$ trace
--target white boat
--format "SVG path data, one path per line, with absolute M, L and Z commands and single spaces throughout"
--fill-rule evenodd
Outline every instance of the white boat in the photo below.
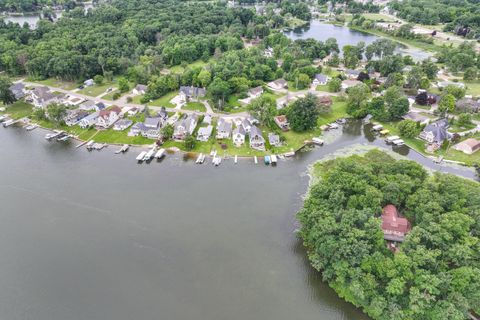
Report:
M 152 149 L 148 151 L 145 155 L 143 160 L 146 161 L 147 161 L 151 160 L 155 153 L 155 149 Z
M 391 143 L 396 140 L 400 139 L 400 137 L 398 136 L 390 136 L 388 137 L 384 140 L 388 143 Z
M 58 142 L 64 142 L 69 140 L 70 138 L 71 137 L 67 135 L 63 135 L 65 136 L 62 136 L 58 138 L 57 139 Z
M 15 120 L 11 119 L 6 120 L 4 123 L 3 121 L 3 126 L 6 127 L 13 125 L 15 122 Z
M 330 129 L 338 129 L 339 127 L 340 126 L 336 123 L 332 123 L 328 125 Z
M 212 150 L 210 154 L 210 156 L 214 157 L 212 158 L 216 157 L 217 153 L 217 151 L 216 150 Z
M 379 124 L 375 125 L 372 127 L 373 132 L 374 131 L 379 131 L 383 129 L 383 126 Z
M 115 154 L 125 153 L 127 150 L 128 152 L 129 146 L 128 144 L 124 144 L 121 148 L 116 151 Z
M 212 162 L 215 166 L 219 166 L 220 165 L 222 160 L 221 157 L 214 157 L 212 161 Z
M 324 144 L 324 140 L 321 139 L 317 137 L 313 137 L 312 140 L 313 143 L 321 146 Z
M 254 163 L 257 164 L 258 164 L 258 160 L 257 156 L 254 156 Z
M 196 160 L 196 164 L 203 164 L 205 160 L 205 155 L 202 153 L 200 153 Z
M 234 158 L 234 162 L 236 165 L 238 161 L 238 157 L 236 154 Z
M 277 163 L 278 159 L 276 155 L 271 155 L 271 157 L 270 157 L 272 165 L 275 165 Z
M 136 158 L 136 160 L 140 162 L 144 160 L 144 158 L 147 153 L 146 151 L 142 151 Z
M 86 143 L 86 148 L 89 150 L 91 150 L 93 146 L 94 142 L 95 144 L 94 140 L 91 140 Z
M 155 153 L 155 158 L 157 159 L 161 159 L 164 155 L 165 157 L 166 150 L 162 148 L 163 149 L 158 150 L 156 154 Z
M 25 129 L 28 131 L 32 131 L 39 127 L 37 124 L 33 124 L 25 126 Z
M 284 153 L 284 156 L 287 157 L 291 157 L 295 156 L 295 152 L 293 151 L 288 152 Z
M 403 145 L 405 144 L 403 140 L 401 139 L 396 139 L 398 140 L 394 140 L 393 143 L 394 145 L 399 146 Z

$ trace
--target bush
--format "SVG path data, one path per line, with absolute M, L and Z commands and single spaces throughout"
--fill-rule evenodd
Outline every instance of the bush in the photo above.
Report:
M 115 92 L 112 97 L 113 100 L 116 100 L 120 98 L 121 97 L 121 93 L 119 92 Z

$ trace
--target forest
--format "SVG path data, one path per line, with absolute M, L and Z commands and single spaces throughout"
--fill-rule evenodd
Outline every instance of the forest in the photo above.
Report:
M 304 206 L 297 215 L 302 225 L 300 236 L 303 240 L 313 267 L 322 273 L 323 278 L 341 297 L 359 307 L 374 319 L 462 320 L 469 319 L 469 313 L 480 311 L 480 187 L 478 183 L 451 175 L 438 173 L 431 174 L 414 161 L 396 160 L 380 150 L 373 150 L 362 156 L 357 155 L 318 163 L 313 168 L 314 180 Z M 396 253 L 388 249 L 383 237 L 380 215 L 383 207 L 388 204 L 394 204 L 413 226 Z

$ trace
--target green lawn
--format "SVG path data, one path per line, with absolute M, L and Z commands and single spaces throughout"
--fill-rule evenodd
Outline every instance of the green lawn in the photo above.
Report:
M 413 107 L 425 110 L 430 110 L 431 108 L 431 106 L 429 105 L 420 105 L 416 103 L 415 104 L 414 102 Z
M 473 81 L 465 81 L 465 83 L 467 86 L 467 94 L 475 96 L 480 96 L 480 80 L 477 80 Z
M 72 90 L 78 87 L 80 85 L 76 83 L 69 81 L 65 81 L 53 78 L 48 79 L 44 80 L 39 80 L 39 81 L 27 79 L 27 81 L 36 83 L 47 86 L 59 88 L 66 90 Z
M 33 106 L 29 104 L 22 101 L 18 101 L 7 107 L 5 113 L 10 115 L 9 116 L 13 119 L 19 119 L 30 116 L 33 110 Z
M 362 14 L 365 18 L 370 20 L 377 21 L 391 22 L 395 21 L 395 20 L 388 16 L 382 14 L 374 13 L 365 13 L 363 14 Z
M 148 105 L 153 106 L 162 106 L 170 108 L 174 108 L 176 107 L 174 104 L 170 103 L 170 100 L 175 97 L 178 93 L 177 91 L 173 91 L 153 101 L 148 103 Z
M 85 87 L 84 89 L 78 91 L 79 94 L 82 94 L 94 97 L 96 97 L 100 95 L 106 91 L 109 87 L 113 87 L 114 86 L 114 82 L 106 82 L 100 85 L 94 85 L 89 87 Z
M 187 65 L 186 67 L 192 69 L 200 67 L 203 67 L 208 64 L 202 60 L 197 60 Z M 185 68 L 180 65 L 175 65 L 177 66 L 172 66 L 170 69 L 171 72 L 177 74 L 181 74 L 184 72 Z M 212 61 L 211 59 L 209 62 Z
M 338 119 L 348 117 L 348 115 L 346 111 L 347 105 L 348 104 L 344 101 L 339 101 L 339 97 L 333 97 L 333 104 L 331 108 L 333 110 L 329 113 L 325 114 L 321 114 L 318 122 L 319 126 L 327 124 L 332 122 Z
M 323 92 L 330 92 L 328 85 L 319 85 L 316 87 L 316 91 Z
M 189 102 L 184 106 L 183 105 L 182 110 L 189 110 L 193 111 L 206 112 L 206 108 L 203 103 L 199 102 Z
M 113 101 L 114 101 L 113 96 L 114 94 L 118 92 L 119 94 L 120 92 L 119 90 L 115 90 L 103 96 L 102 98 L 106 100 Z M 125 92 L 123 95 L 126 94 Z M 120 98 L 122 95 L 121 93 Z
M 132 103 L 135 104 L 142 104 L 141 101 L 141 100 L 143 96 L 141 95 L 136 95 L 138 96 L 133 96 L 133 98 Z

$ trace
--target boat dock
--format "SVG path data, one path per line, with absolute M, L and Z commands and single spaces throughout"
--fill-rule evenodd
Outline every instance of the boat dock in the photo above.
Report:
M 146 151 L 142 151 L 136 158 L 137 161 L 139 162 L 143 162 L 144 160 L 144 158 L 147 153 Z
M 115 154 L 118 154 L 127 152 L 130 146 L 128 144 L 124 144 L 121 148 L 116 151 Z
M 165 156 L 166 150 L 162 148 L 161 149 L 157 151 L 154 157 L 158 160 L 162 159 Z
M 200 153 L 196 160 L 196 164 L 203 164 L 205 160 L 206 156 L 202 153 Z
M 62 137 L 65 133 L 66 132 L 57 130 L 53 132 L 55 133 L 49 133 L 45 135 L 45 139 L 49 141 Z

